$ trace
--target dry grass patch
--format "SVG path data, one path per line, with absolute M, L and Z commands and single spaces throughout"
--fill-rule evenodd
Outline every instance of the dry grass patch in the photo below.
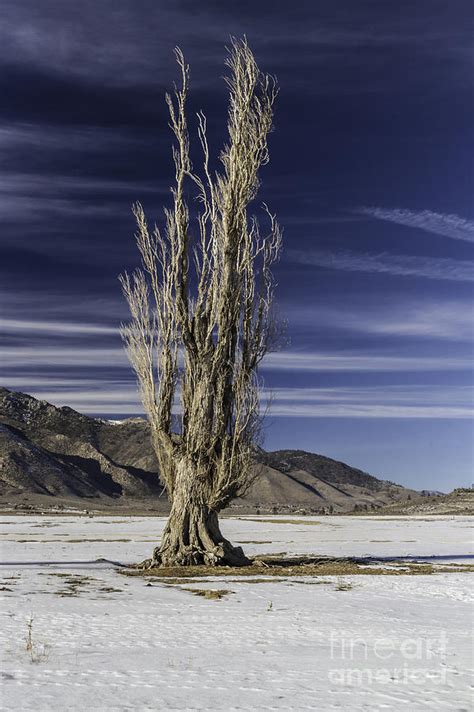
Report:
M 69 544 L 82 543 L 130 543 L 132 539 L 119 538 L 115 539 L 93 538 L 70 539 L 70 538 L 54 539 L 16 539 L 16 543 L 65 543 Z M 147 540 L 139 540 L 146 542 L 154 541 L 154 539 L 149 539 Z M 60 534 L 55 536 L 61 536 Z
M 244 584 L 262 584 L 287 583 L 291 580 L 288 577 L 281 577 L 272 576 L 256 578 L 257 577 L 252 578 L 247 576 L 242 576 L 235 578 L 226 578 L 226 583 L 229 584 L 233 583 Z M 173 579 L 168 581 L 158 578 L 150 578 L 149 580 L 151 585 L 160 583 L 168 587 L 178 586 L 189 583 L 189 579 L 183 578 Z M 301 580 L 291 581 L 292 584 L 312 585 L 325 584 L 329 584 L 333 582 L 330 580 L 323 580 L 314 579 L 310 580 Z M 199 578 L 199 583 L 215 583 L 217 579 L 213 578 Z
M 78 597 L 80 592 L 76 589 L 68 589 L 66 590 L 62 590 L 54 592 L 54 595 L 56 595 L 60 597 Z
M 236 578 L 226 578 L 226 583 L 242 583 L 249 584 L 272 583 L 282 583 L 287 582 L 288 578 L 267 577 L 269 578 L 251 578 L 244 576 Z M 155 578 L 150 580 L 152 583 L 162 583 L 167 586 L 178 586 L 184 584 L 189 583 L 189 579 L 184 578 L 178 579 L 173 579 L 169 581 L 165 581 Z M 216 580 L 212 578 L 200 578 L 199 583 L 215 583 Z
M 25 639 L 26 647 L 26 651 L 29 655 L 30 659 L 32 663 L 40 663 L 48 660 L 48 647 L 45 643 L 41 644 L 37 643 L 33 635 L 33 628 L 34 618 L 32 613 L 27 623 L 27 634 Z
M 212 566 L 160 567 L 144 570 L 137 568 L 131 568 L 120 571 L 123 575 L 146 577 L 149 581 L 154 580 L 158 582 L 169 579 L 183 582 L 195 578 L 231 577 L 239 581 L 255 579 L 257 572 L 267 578 L 309 577 L 353 575 L 381 575 L 388 576 L 411 575 L 429 575 L 435 573 L 474 572 L 474 566 L 470 564 L 461 564 L 454 566 L 440 567 L 430 563 L 420 563 L 400 561 L 370 561 L 366 559 L 317 557 L 293 557 L 283 558 L 276 556 L 259 556 L 254 558 L 253 565 L 241 567 Z
M 57 540 L 54 541 L 65 541 L 65 543 L 109 543 L 113 542 L 124 543 L 128 543 L 132 541 L 131 539 L 122 538 L 112 539 L 97 538 L 95 539 L 82 539 L 77 539 Z
M 226 596 L 235 592 L 225 589 L 201 589 L 185 588 L 181 588 L 181 590 L 189 592 L 197 596 L 203 597 L 209 600 L 220 600 Z
M 77 576 L 69 574 L 51 574 L 53 575 L 65 577 L 63 583 L 68 587 L 55 592 L 55 595 L 63 597 L 74 597 L 82 593 L 87 586 L 90 586 L 93 581 L 97 581 L 93 577 L 77 575 Z
M 69 578 L 73 576 L 73 574 L 72 573 L 58 572 L 39 572 L 38 576 L 39 575 L 46 576 L 53 576 L 63 578 Z
M 247 517 L 243 518 L 237 518 L 241 521 L 248 521 L 260 523 L 283 524 L 291 524 L 316 525 L 320 525 L 322 522 L 318 521 L 303 519 L 281 519 L 259 518 L 254 518 Z

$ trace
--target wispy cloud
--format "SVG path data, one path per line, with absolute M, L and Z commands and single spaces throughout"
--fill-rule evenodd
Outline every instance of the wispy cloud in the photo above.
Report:
M 118 346 L 109 348 L 96 348 L 87 346 L 67 347 L 3 346 L 0 350 L 0 361 L 4 369 L 8 368 L 17 370 L 21 367 L 45 368 L 66 367 L 105 368 L 124 366 L 129 365 L 124 349 Z
M 53 376 L 50 374 L 33 373 L 26 376 L 13 376 L 8 378 L 8 383 L 6 387 L 12 390 L 21 390 L 28 386 L 28 392 L 32 394 L 41 393 L 41 398 L 45 399 L 44 393 L 52 392 L 62 394 L 66 393 L 74 397 L 74 394 L 82 392 L 97 392 L 101 391 L 108 392 L 113 391 L 119 393 L 124 393 L 137 392 L 137 389 L 134 376 L 131 372 L 128 378 L 116 378 L 118 379 L 103 377 L 89 378 L 85 376 L 74 377 L 69 375 L 59 376 Z
M 355 353 L 296 352 L 288 351 L 269 353 L 263 363 L 263 370 L 273 371 L 330 372 L 358 372 L 362 371 L 377 372 L 453 371 L 460 370 L 469 370 L 472 366 L 470 358 L 422 356 L 404 356 Z
M 24 391 L 59 406 L 67 405 L 81 412 L 106 417 L 124 417 L 142 414 L 136 383 L 115 327 L 84 321 L 43 320 L 35 322 L 26 319 L 10 318 L 5 321 L 6 332 L 13 340 L 0 348 L 0 360 L 4 374 L 3 383 L 9 388 Z M 472 388 L 461 386 L 443 387 L 439 385 L 422 386 L 414 384 L 409 386 L 379 386 L 308 388 L 278 387 L 272 390 L 271 416 L 307 418 L 325 417 L 338 418 L 468 418 L 474 413 Z M 362 373 L 439 373 L 471 370 L 470 358 L 421 355 L 378 354 L 371 352 L 331 352 L 286 350 L 268 354 L 262 365 L 262 370 L 269 377 L 279 374 L 284 383 L 289 374 L 332 373 L 339 374 Z M 383 318 L 359 319 L 359 327 L 377 333 L 409 333 L 423 330 L 423 323 L 404 313 L 387 324 Z M 456 306 L 444 315 L 444 331 L 451 329 L 454 334 L 461 328 L 455 318 Z M 358 319 L 348 313 L 348 326 L 358 329 Z M 72 343 L 66 340 L 83 336 L 89 338 Z M 104 346 L 104 336 L 115 339 Z M 432 334 L 433 328 L 428 319 L 427 331 Z M 334 315 L 325 314 L 325 318 L 334 320 Z M 268 394 L 264 389 L 263 402 Z
M 454 357 L 379 355 L 359 353 L 341 353 L 282 351 L 268 354 L 262 365 L 262 371 L 339 372 L 388 372 L 447 371 L 470 370 L 472 366 L 470 358 Z M 58 346 L 4 346 L 0 348 L 0 361 L 4 369 L 13 369 L 12 375 L 16 375 L 19 368 L 69 367 L 104 368 L 128 366 L 128 361 L 124 350 L 118 343 L 117 347 L 104 348 L 87 346 L 62 347 Z
M 454 281 L 474 281 L 474 271 L 472 262 L 447 258 L 439 258 L 392 254 L 387 252 L 375 254 L 369 253 L 358 253 L 350 251 L 333 252 L 329 251 L 316 251 L 290 250 L 287 254 L 292 261 L 338 270 L 381 274 L 381 273 L 401 276 Z
M 278 388 L 271 391 L 272 403 L 270 414 L 276 417 L 338 417 L 361 418 L 443 418 L 470 419 L 474 414 L 474 395 L 472 387 L 458 386 L 441 387 L 436 385 L 419 386 L 405 385 L 396 386 L 368 386 L 364 388 L 339 387 L 329 388 Z
M 458 240 L 462 240 L 470 242 L 474 242 L 474 221 L 469 220 L 452 214 L 443 214 L 434 212 L 429 210 L 415 211 L 400 208 L 388 209 L 377 207 L 361 207 L 356 212 L 373 218 L 423 230 L 424 231 Z
M 448 339 L 452 341 L 472 341 L 474 336 L 473 306 L 460 301 L 454 302 L 449 301 L 445 303 L 439 303 L 407 305 L 390 310 L 378 315 L 360 315 L 352 320 L 352 328 L 369 333 L 390 335 L 399 337 Z
M 61 151 L 101 154 L 120 148 L 125 144 L 128 148 L 139 146 L 146 141 L 144 137 L 116 127 L 105 128 L 96 126 L 66 126 L 54 124 L 37 125 L 32 123 L 18 122 L 14 124 L 0 123 L 0 146 L 5 153 L 14 149 Z
M 322 329 L 327 334 L 331 332 L 358 332 L 366 334 L 377 334 L 396 337 L 408 337 L 412 339 L 439 339 L 460 342 L 471 342 L 474 337 L 474 307 L 471 300 L 420 300 L 413 301 L 402 299 L 392 303 L 375 300 L 358 305 L 345 304 L 335 307 L 318 306 L 317 308 L 305 306 L 287 305 L 281 310 L 292 326 L 302 332 L 312 332 Z
M 341 418 L 405 418 L 470 419 L 474 416 L 474 408 L 465 408 L 445 406 L 415 406 L 347 404 L 311 404 L 300 403 L 288 405 L 276 404 L 272 406 L 271 415 L 275 417 L 287 417 L 310 418 L 320 417 Z
M 84 199 L 58 199 L 35 197 L 21 195 L 6 197 L 0 195 L 0 218 L 4 221 L 12 221 L 18 226 L 30 224 L 40 220 L 42 225 L 48 218 L 59 218 L 65 220 L 82 217 L 98 220 L 102 219 L 109 220 L 117 214 L 121 217 L 127 216 L 127 211 L 130 212 L 130 207 L 126 204 L 119 205 L 111 200 L 100 205 L 94 204 Z M 13 234 L 8 241 L 13 244 L 18 243 L 18 239 Z M 50 243 L 46 243 L 38 247 L 43 248 Z
M 443 405 L 469 407 L 474 407 L 474 385 L 441 385 L 432 383 L 428 384 L 367 385 L 359 387 L 347 386 L 299 388 L 291 387 L 285 387 L 269 389 L 264 389 L 264 394 L 269 394 L 275 403 L 286 401 L 292 402 L 321 403 L 331 402 L 336 403 L 402 405 Z
M 245 3 L 236 14 L 225 3 L 201 2 L 198 19 L 190 2 L 160 2 L 147 7 L 146 17 L 140 4 L 127 1 L 118 4 L 104 0 L 104 13 L 97 12 L 97 4 L 91 0 L 81 0 L 81 13 L 76 13 L 72 24 L 66 7 L 59 3 L 44 3 L 40 6 L 32 0 L 4 0 L 1 32 L 2 50 L 7 57 L 19 57 L 33 65 L 86 76 L 93 75 L 116 85 L 137 83 L 160 75 L 172 42 L 178 40 L 187 48 L 205 45 L 200 62 L 204 63 L 214 56 L 230 33 L 239 35 L 249 32 L 252 39 L 259 40 L 264 53 L 281 62 L 281 54 L 291 44 L 298 41 L 301 51 L 311 49 L 313 62 L 328 56 L 334 48 L 353 49 L 356 61 L 365 48 L 385 48 L 416 45 L 419 54 L 424 51 L 435 51 L 450 54 L 468 44 L 468 31 L 450 15 L 441 21 L 436 11 L 421 18 L 385 8 L 379 12 L 362 6 L 355 17 L 351 2 L 340 2 L 335 14 L 330 3 L 319 3 L 316 13 L 310 3 L 303 3 L 296 14 L 283 2 L 269 12 L 266 3 Z M 287 52 L 282 56 L 290 63 L 295 63 L 294 52 Z M 51 42 L 52 37 L 58 38 L 57 42 Z M 196 21 L 200 30 L 196 34 Z
M 126 181 L 88 177 L 78 177 L 59 174 L 47 174 L 43 175 L 5 172 L 0 175 L 0 217 L 4 220 L 10 220 L 16 223 L 33 222 L 52 215 L 67 218 L 73 215 L 98 218 L 103 217 L 109 219 L 117 214 L 121 216 L 131 212 L 130 204 L 140 196 L 155 199 L 157 195 L 166 197 L 169 191 L 165 185 L 156 185 L 143 181 L 134 183 Z
M 0 329 L 5 333 L 15 333 L 28 332 L 48 334 L 52 335 L 65 336 L 73 335 L 118 334 L 120 328 L 97 324 L 54 321 L 33 321 L 18 319 L 7 319 L 0 319 Z
M 9 172 L 0 175 L 0 190 L 3 195 L 35 195 L 39 197 L 53 197 L 59 194 L 84 194 L 89 197 L 99 194 L 102 198 L 102 194 L 127 194 L 134 193 L 138 195 L 145 193 L 150 193 L 154 195 L 158 193 L 169 194 L 169 190 L 164 181 L 160 182 L 128 181 L 82 176 L 78 177 L 69 175 L 57 174 L 13 173 Z
M 266 400 L 271 395 L 270 417 L 313 418 L 319 417 L 342 418 L 434 418 L 465 419 L 474 416 L 473 388 L 461 386 L 440 386 L 435 384 L 423 386 L 412 385 L 320 388 L 278 388 L 270 390 L 264 389 L 262 395 L 262 410 L 266 411 Z M 143 411 L 135 384 L 132 380 L 128 381 L 100 379 L 60 379 L 50 380 L 33 377 L 26 391 L 37 397 L 59 406 L 66 405 L 86 414 L 105 417 L 119 416 L 124 417 L 142 415 Z M 18 387 L 21 381 L 13 379 L 8 385 L 11 389 Z M 178 404 L 175 413 L 180 410 Z

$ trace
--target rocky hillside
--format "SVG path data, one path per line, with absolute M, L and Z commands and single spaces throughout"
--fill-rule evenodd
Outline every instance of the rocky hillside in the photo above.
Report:
M 157 473 L 157 463 L 151 447 L 148 422 L 140 418 L 130 419 L 117 423 L 85 416 L 67 407 L 59 408 L 25 394 L 0 389 L 0 498 L 11 502 L 32 497 L 64 499 L 90 499 L 119 505 L 140 501 L 166 504 L 166 498 Z M 313 512 L 366 511 L 408 498 L 412 493 L 403 487 L 380 480 L 360 470 L 323 456 L 305 452 L 284 450 L 268 453 L 261 450 L 256 456 L 256 466 L 260 471 L 260 477 L 244 500 L 236 500 L 232 506 L 241 510 L 284 511 L 302 509 Z
M 474 489 L 458 488 L 447 494 L 437 492 L 434 494 L 425 494 L 426 491 L 422 491 L 418 497 L 412 497 L 408 500 L 399 501 L 383 507 L 378 511 L 378 514 L 388 515 L 409 515 L 413 516 L 434 515 L 474 515 Z

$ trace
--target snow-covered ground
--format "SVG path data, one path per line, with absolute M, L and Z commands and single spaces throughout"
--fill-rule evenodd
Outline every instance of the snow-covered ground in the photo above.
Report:
M 130 562 L 145 558 L 159 539 L 164 520 L 141 517 L 96 517 L 21 516 L 1 518 L 0 562 L 0 709 L 5 710 L 252 710 L 470 710 L 472 706 L 470 635 L 472 623 L 471 574 L 459 573 L 406 576 L 363 576 L 269 579 L 259 574 L 249 581 L 219 576 L 172 585 L 162 581 L 122 576 L 110 561 Z M 466 517 L 375 518 L 333 517 L 313 518 L 249 517 L 223 520 L 222 530 L 235 543 L 239 541 L 248 553 L 324 554 L 328 555 L 444 557 L 433 561 L 470 562 L 474 519 Z M 230 592 L 218 601 L 198 596 L 185 589 L 224 589 Z M 25 649 L 30 621 L 32 650 Z

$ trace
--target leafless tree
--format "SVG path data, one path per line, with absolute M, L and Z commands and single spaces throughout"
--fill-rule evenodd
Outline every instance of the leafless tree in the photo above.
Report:
M 181 72 L 181 84 L 166 99 L 175 140 L 173 151 L 175 174 L 171 209 L 165 209 L 166 228 L 149 227 L 141 204 L 133 206 L 138 228 L 136 236 L 143 267 L 120 278 L 131 313 L 131 322 L 122 327 L 122 335 L 139 382 L 143 404 L 149 419 L 161 477 L 172 505 L 160 548 L 156 547 L 148 565 L 243 564 L 249 563 L 240 547 L 233 547 L 220 532 L 217 513 L 235 497 L 246 492 L 256 473 L 251 463 L 260 424 L 258 366 L 274 339 L 275 325 L 271 310 L 274 287 L 271 269 L 281 250 L 281 232 L 274 215 L 263 205 L 269 229 L 262 235 L 257 219 L 247 212 L 259 189 L 258 169 L 269 161 L 267 138 L 272 126 L 273 105 L 277 95 L 276 80 L 260 71 L 246 41 L 233 41 L 228 52 L 226 82 L 229 90 L 228 139 L 220 154 L 220 171 L 211 170 L 205 116 L 197 114 L 197 131 L 203 157 L 201 172 L 192 167 L 186 109 L 190 70 L 179 48 L 175 53 Z M 186 197 L 189 186 L 193 188 L 200 209 L 192 220 Z M 172 410 L 179 399 L 179 426 L 172 431 Z

